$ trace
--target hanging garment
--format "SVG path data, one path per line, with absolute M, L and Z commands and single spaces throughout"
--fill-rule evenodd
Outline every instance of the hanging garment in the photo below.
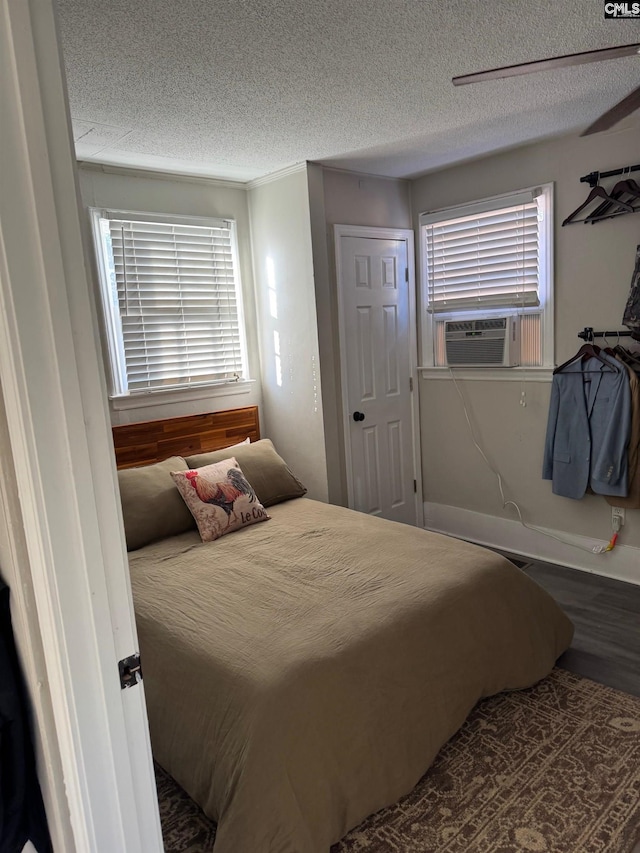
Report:
M 640 379 L 631 367 L 625 364 L 629 375 L 631 399 L 631 422 L 630 439 L 628 451 L 628 491 L 626 497 L 620 496 L 616 497 L 606 496 L 609 505 L 632 509 L 640 509 Z
M 632 331 L 632 337 L 636 340 L 640 340 L 640 245 L 638 245 L 636 252 L 635 268 L 632 277 L 631 288 L 628 300 L 625 309 L 622 322 Z
M 628 457 L 627 453 L 630 436 L 631 416 L 631 395 L 628 374 L 615 358 L 602 354 L 604 362 L 594 357 L 569 363 L 560 373 L 554 373 L 544 453 L 543 478 L 552 480 L 554 494 L 576 499 L 582 498 L 589 484 L 595 494 L 627 496 Z
M 9 588 L 0 580 L 0 853 L 21 853 L 27 841 L 31 840 L 38 853 L 53 853 L 50 841 L 30 737 L 26 696 L 24 691 L 13 637 L 9 604 Z

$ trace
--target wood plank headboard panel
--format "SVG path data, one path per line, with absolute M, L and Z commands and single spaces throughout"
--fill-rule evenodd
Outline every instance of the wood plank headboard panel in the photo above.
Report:
M 242 441 L 247 437 L 256 442 L 260 437 L 258 407 L 252 406 L 212 413 L 119 425 L 112 428 L 117 467 L 121 469 L 151 464 L 175 455 L 186 456 L 217 450 Z

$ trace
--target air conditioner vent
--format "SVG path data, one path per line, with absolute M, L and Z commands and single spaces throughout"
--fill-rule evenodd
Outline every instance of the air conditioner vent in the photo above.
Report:
M 511 316 L 507 317 L 495 317 L 464 321 L 445 321 L 445 345 L 447 364 L 451 366 L 466 367 L 510 367 L 519 365 L 520 355 L 520 316 Z
M 495 318 L 479 320 L 474 321 L 475 329 L 478 330 L 486 330 L 486 331 L 506 328 L 506 318 Z
M 475 321 L 453 321 L 447 323 L 447 330 L 450 331 L 461 332 L 470 331 L 474 329 Z

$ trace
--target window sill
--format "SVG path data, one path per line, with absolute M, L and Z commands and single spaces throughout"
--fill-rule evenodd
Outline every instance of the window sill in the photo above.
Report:
M 246 394 L 250 392 L 255 384 L 256 380 L 243 380 L 245 381 L 170 390 L 158 390 L 145 393 L 138 393 L 125 396 L 110 397 L 111 408 L 116 411 L 171 404 L 216 397 Z
M 552 382 L 553 367 L 536 367 L 524 367 L 504 368 L 496 367 L 474 368 L 453 368 L 453 372 L 456 379 L 467 380 L 535 382 Z M 422 366 L 418 368 L 422 379 L 450 380 L 452 375 L 449 367 Z

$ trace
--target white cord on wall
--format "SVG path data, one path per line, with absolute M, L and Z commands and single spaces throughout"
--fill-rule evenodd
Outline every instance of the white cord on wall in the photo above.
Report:
M 506 499 L 504 491 L 502 476 L 492 465 L 476 439 L 464 397 L 451 367 L 448 367 L 457 392 L 461 400 L 473 444 L 483 459 L 489 469 L 496 477 L 502 501 L 502 508 L 505 509 L 509 506 L 515 507 L 519 521 L 525 528 L 565 544 L 593 554 L 601 554 L 606 552 L 608 543 L 591 547 L 584 546 L 555 535 L 535 526 L 528 524 L 524 521 L 520 507 L 515 501 Z M 524 401 L 525 393 L 522 389 L 520 405 L 527 405 Z

